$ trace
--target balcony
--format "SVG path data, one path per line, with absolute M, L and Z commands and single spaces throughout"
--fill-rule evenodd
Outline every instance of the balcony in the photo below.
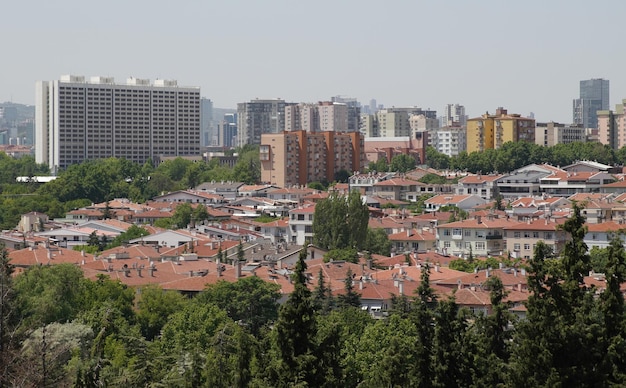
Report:
M 503 238 L 503 235 L 501 234 L 488 234 L 485 238 L 488 240 L 492 240 L 501 239 Z

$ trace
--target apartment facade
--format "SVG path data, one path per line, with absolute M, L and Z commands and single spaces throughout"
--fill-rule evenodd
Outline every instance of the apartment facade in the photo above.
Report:
M 626 99 L 623 99 L 621 103 L 616 105 L 614 111 L 608 110 L 602 110 L 597 112 L 598 128 L 598 141 L 603 144 L 611 146 L 614 149 L 619 149 L 626 145 Z
M 535 142 L 535 120 L 530 118 L 525 118 L 518 114 L 509 114 L 507 110 L 500 107 L 493 116 L 487 113 L 480 117 L 469 119 L 467 123 L 467 152 L 481 152 L 487 149 L 499 149 L 504 143 L 522 141 Z
M 456 156 L 461 152 L 466 150 L 467 146 L 467 135 L 465 126 L 446 126 L 429 132 L 429 143 L 439 152 L 451 156 Z
M 358 132 L 326 132 L 312 133 L 304 131 L 285 132 L 278 134 L 263 134 L 260 148 L 261 178 L 263 182 L 285 187 L 297 185 L 305 185 L 311 182 L 333 182 L 337 173 L 343 169 L 349 173 L 362 170 L 365 166 L 364 136 Z
M 93 77 L 88 81 L 82 76 L 66 75 L 55 81 L 40 81 L 36 83 L 36 163 L 47 163 L 54 172 L 85 160 L 101 159 L 112 157 L 123 158 L 140 163 L 163 156 L 196 156 L 200 154 L 201 110 L 200 89 L 196 87 L 179 87 L 175 80 L 157 80 L 153 83 L 146 79 L 129 78 L 126 84 L 116 84 L 112 77 Z
M 281 133 L 285 127 L 285 108 L 287 104 L 283 99 L 256 99 L 246 102 L 237 104 L 237 146 L 241 147 L 247 144 L 261 144 L 261 134 L 274 133 Z
M 581 125 L 571 124 L 573 125 L 568 125 L 552 122 L 547 123 L 536 123 L 535 132 L 535 143 L 542 146 L 551 147 L 557 144 L 565 144 L 575 142 L 587 142 L 587 129 Z
M 345 132 L 349 132 L 349 110 L 347 105 L 339 103 L 326 101 L 314 104 L 308 103 L 304 103 L 289 105 L 285 106 L 285 131 L 294 131 L 303 130 L 309 132 L 324 132 L 328 131 Z

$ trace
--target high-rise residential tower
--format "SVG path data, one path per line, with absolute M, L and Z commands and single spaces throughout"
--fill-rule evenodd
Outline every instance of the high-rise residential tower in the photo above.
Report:
M 156 80 L 152 85 L 148 79 L 129 78 L 126 84 L 116 84 L 112 77 L 93 77 L 87 82 L 83 76 L 68 75 L 54 81 L 39 81 L 36 85 L 36 162 L 47 163 L 53 172 L 86 160 L 114 157 L 123 158 L 139 163 L 165 156 L 195 156 L 200 154 L 200 87 L 179 87 L 174 80 Z
M 283 131 L 285 127 L 285 110 L 286 102 L 281 99 L 257 99 L 246 102 L 237 104 L 237 146 L 241 147 L 247 144 L 261 144 L 261 134 L 274 133 L 279 133 Z
M 442 116 L 440 118 L 440 127 L 453 126 L 465 126 L 468 118 L 465 112 L 465 108 L 463 105 L 455 104 L 447 104 L 444 108 Z
M 609 110 L 609 80 L 600 79 L 580 80 L 580 98 L 573 100 L 573 123 L 581 125 L 585 128 L 598 128 L 598 123 L 597 110 Z

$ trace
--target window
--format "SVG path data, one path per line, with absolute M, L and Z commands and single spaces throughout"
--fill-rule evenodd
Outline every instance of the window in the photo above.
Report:
M 519 251 L 520 249 L 520 245 L 521 244 L 518 243 L 514 244 L 514 249 L 515 251 Z
M 471 249 L 471 242 L 465 242 L 465 249 L 469 249 L 467 250 Z
M 524 233 L 524 238 L 530 238 L 530 234 L 531 236 L 530 232 L 526 231 Z
M 521 236 L 521 232 L 514 232 L 514 238 L 520 238 Z
M 552 239 L 553 237 L 553 236 L 552 232 L 545 232 L 544 234 L 544 238 L 547 239 Z
M 454 228 L 452 232 L 453 236 L 462 236 L 462 230 L 458 228 Z
M 451 244 L 450 245 L 450 241 L 444 241 L 444 248 L 450 248 Z
M 305 228 L 305 233 L 313 233 L 313 227 L 310 225 L 306 225 Z
M 475 242 L 475 246 L 476 250 L 484 250 L 485 248 L 485 243 L 483 242 Z
M 483 230 L 479 230 L 478 232 L 477 230 L 475 236 L 478 238 L 484 238 L 485 236 L 485 232 Z
M 443 231 L 443 235 L 446 236 L 450 236 L 450 229 L 444 229 Z
M 524 244 L 524 250 L 530 250 L 530 244 Z
M 467 237 L 471 237 L 471 230 L 465 230 L 464 233 L 465 236 Z
M 533 232 L 533 238 L 539 238 L 539 232 L 535 232 L 537 231 Z

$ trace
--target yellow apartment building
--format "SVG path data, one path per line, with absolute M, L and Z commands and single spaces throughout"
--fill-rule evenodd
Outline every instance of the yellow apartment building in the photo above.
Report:
M 530 118 L 523 117 L 518 114 L 508 114 L 507 110 L 499 107 L 494 115 L 486 113 L 479 117 L 467 120 L 467 152 L 469 153 L 477 151 L 481 152 L 487 149 L 497 149 L 507 142 L 525 141 L 530 142 L 534 142 L 535 136 L 535 120 Z

